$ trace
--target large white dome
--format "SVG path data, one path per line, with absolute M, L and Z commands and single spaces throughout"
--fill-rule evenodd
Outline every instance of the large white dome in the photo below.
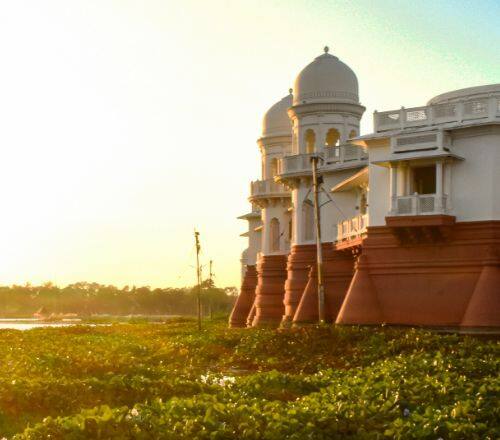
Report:
M 355 73 L 345 64 L 336 57 L 328 53 L 328 47 L 325 47 L 325 53 L 319 56 L 302 70 L 297 77 L 295 83 L 293 105 L 308 103 L 325 102 L 359 103 L 358 90 L 358 82 Z
M 478 99 L 487 97 L 492 96 L 496 96 L 500 95 L 500 83 L 492 84 L 480 86 L 471 87 L 448 92 L 438 95 L 434 97 L 428 101 L 427 105 L 430 105 L 456 102 L 462 100 L 467 100 Z
M 290 91 L 290 94 L 283 98 L 272 106 L 264 115 L 262 126 L 262 136 L 266 137 L 267 136 L 291 135 L 292 129 L 291 121 L 286 110 L 292 106 L 292 95 Z

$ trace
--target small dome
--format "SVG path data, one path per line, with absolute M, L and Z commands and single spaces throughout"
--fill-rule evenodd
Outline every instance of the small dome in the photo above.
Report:
M 325 47 L 324 53 L 316 58 L 300 72 L 295 81 L 294 96 L 293 105 L 307 103 L 326 102 L 359 103 L 358 90 L 358 82 L 355 73 L 345 64 L 336 57 L 328 53 L 328 47 Z
M 292 95 L 290 91 L 290 94 L 283 98 L 272 106 L 264 115 L 262 127 L 262 136 L 291 135 L 292 125 L 289 117 L 287 111 L 292 105 Z
M 491 96 L 496 96 L 500 94 L 500 83 L 495 84 L 487 85 L 466 88 L 453 91 L 441 94 L 434 97 L 428 101 L 427 105 L 431 105 L 456 102 L 462 100 L 466 100 L 477 99 L 486 97 Z

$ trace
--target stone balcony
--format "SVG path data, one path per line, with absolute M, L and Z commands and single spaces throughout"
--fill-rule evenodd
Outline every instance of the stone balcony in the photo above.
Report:
M 290 197 L 290 191 L 286 187 L 281 184 L 276 182 L 272 179 L 267 179 L 265 180 L 259 180 L 251 182 L 250 189 L 250 196 L 249 198 L 250 202 L 256 202 L 259 200 L 264 199 L 277 198 Z
M 320 172 L 329 171 L 339 169 L 363 166 L 368 163 L 368 155 L 362 148 L 348 144 L 344 145 L 329 147 L 325 147 L 323 152 L 291 155 L 283 157 L 279 162 L 278 167 L 278 180 L 304 175 L 308 175 L 312 173 L 311 160 L 312 155 L 320 158 L 318 170 Z
M 427 127 L 431 127 L 443 124 L 463 124 L 475 122 L 483 122 L 495 120 L 500 120 L 500 98 L 496 97 L 486 97 L 482 98 L 474 98 L 458 102 L 446 103 L 410 108 L 403 108 L 396 110 L 374 113 L 374 128 L 375 132 L 381 132 L 395 130 L 403 130 L 408 128 Z
M 323 168 L 327 167 L 329 168 L 337 166 L 337 167 L 341 168 L 346 165 L 351 165 L 360 162 L 360 163 L 356 165 L 360 165 L 368 160 L 368 155 L 366 151 L 359 147 L 348 144 L 330 147 L 325 147 L 323 157 L 324 161 Z
M 439 196 L 435 194 L 414 194 L 407 196 L 398 196 L 394 198 L 392 204 L 393 208 L 390 214 L 393 216 L 404 216 L 427 215 L 444 215 L 448 210 L 448 199 L 447 195 Z
M 337 245 L 356 239 L 361 238 L 367 231 L 368 222 L 369 218 L 367 213 L 363 215 L 359 215 L 344 221 L 337 223 L 336 228 L 337 232 L 335 236 L 336 236 Z
M 315 153 L 310 153 L 306 154 L 298 154 L 294 155 L 286 156 L 279 160 L 278 165 L 278 175 L 295 174 L 306 174 L 312 172 L 311 163 L 311 157 L 315 155 L 321 156 L 321 154 Z

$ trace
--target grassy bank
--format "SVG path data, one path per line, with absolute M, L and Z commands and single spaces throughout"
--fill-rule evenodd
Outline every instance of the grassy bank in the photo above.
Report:
M 20 439 L 136 438 L 141 439 L 283 439 L 380 439 L 384 438 L 459 439 L 500 439 L 499 394 L 500 344 L 464 336 L 438 335 L 413 329 L 326 327 L 277 332 L 266 330 L 228 330 L 222 320 L 207 325 L 202 333 L 196 333 L 193 320 L 178 319 L 165 323 L 119 323 L 104 327 L 78 327 L 37 329 L 25 332 L 5 330 L 0 332 L 0 435 Z

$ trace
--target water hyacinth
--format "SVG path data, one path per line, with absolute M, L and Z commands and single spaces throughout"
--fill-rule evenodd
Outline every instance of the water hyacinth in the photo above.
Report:
M 23 333 L 10 331 L 0 335 L 0 435 L 17 440 L 107 438 L 111 439 L 152 438 L 160 440 L 223 439 L 271 440 L 332 439 L 363 440 L 401 439 L 450 440 L 499 438 L 500 346 L 498 342 L 453 335 L 437 335 L 426 331 L 410 329 L 345 327 L 315 327 L 277 332 L 270 330 L 228 330 L 224 321 L 207 323 L 201 333 L 197 332 L 195 322 L 184 319 L 159 326 L 141 323 L 95 328 L 46 329 Z

